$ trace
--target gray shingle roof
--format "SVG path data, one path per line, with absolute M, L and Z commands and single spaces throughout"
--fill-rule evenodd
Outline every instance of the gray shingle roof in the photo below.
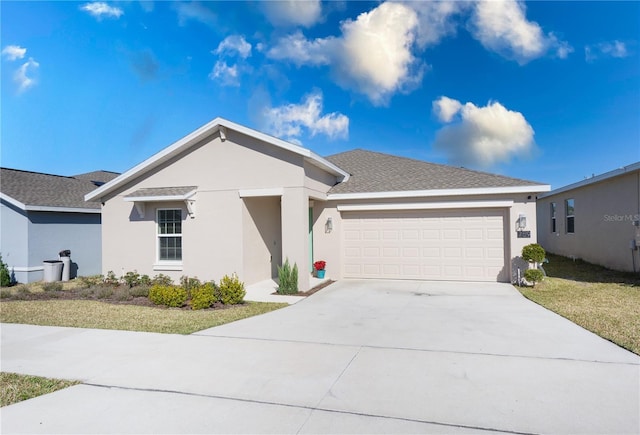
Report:
M 82 180 L 90 181 L 97 186 L 104 184 L 114 179 L 121 174 L 117 173 L 108 171 L 101 170 L 75 175 L 71 177 Z
M 93 176 L 88 179 L 55 175 L 5 168 L 0 168 L 0 192 L 14 199 L 27 206 L 55 207 L 88 209 L 92 210 L 100 209 L 100 204 L 96 202 L 84 202 L 84 195 L 98 187 L 90 180 Z M 97 171 L 112 174 L 105 171 Z
M 127 198 L 152 197 L 182 196 L 183 196 L 197 189 L 197 186 L 181 186 L 177 187 L 171 187 L 149 188 L 143 188 L 133 192 L 125 196 Z
M 543 184 L 534 182 L 452 166 L 437 164 L 360 149 L 356 149 L 326 157 L 327 160 L 351 174 L 347 182 L 339 183 L 330 190 L 329 194 L 428 190 L 527 186 L 533 186 Z

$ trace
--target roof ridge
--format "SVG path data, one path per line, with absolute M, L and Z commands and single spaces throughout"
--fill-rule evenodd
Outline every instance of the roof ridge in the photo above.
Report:
M 4 170 L 8 170 L 12 171 L 25 173 L 30 174 L 42 175 L 70 179 L 77 179 L 73 176 L 67 176 L 63 175 L 46 173 L 42 172 L 34 171 L 19 169 L 3 167 L 0 167 L 0 169 Z M 84 181 L 85 180 L 77 180 L 80 181 Z

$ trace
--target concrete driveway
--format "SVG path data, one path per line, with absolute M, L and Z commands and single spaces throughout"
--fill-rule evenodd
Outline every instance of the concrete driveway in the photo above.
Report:
M 1 409 L 2 433 L 487 433 L 640 433 L 640 358 L 592 334 L 525 299 L 509 284 L 367 281 L 341 281 L 292 306 L 277 311 L 186 336 L 2 324 L 2 371 L 82 380 L 84 384 Z

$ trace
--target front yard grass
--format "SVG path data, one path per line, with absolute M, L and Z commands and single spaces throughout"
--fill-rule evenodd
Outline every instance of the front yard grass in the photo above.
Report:
M 56 326 L 166 333 L 186 334 L 272 311 L 289 305 L 285 303 L 271 303 L 251 302 L 222 309 L 210 310 L 186 310 L 127 305 L 120 305 L 88 300 L 38 300 L 36 301 L 4 301 L 0 303 L 0 321 L 4 323 L 14 323 L 51 326 Z
M 80 382 L 54 379 L 3 372 L 0 375 L 0 406 L 5 406 L 56 391 L 79 383 Z
M 640 356 L 640 275 L 614 271 L 579 260 L 574 261 L 569 258 L 548 254 L 549 263 L 544 266 L 547 277 L 533 288 L 519 288 L 522 294 L 529 299 L 618 345 Z

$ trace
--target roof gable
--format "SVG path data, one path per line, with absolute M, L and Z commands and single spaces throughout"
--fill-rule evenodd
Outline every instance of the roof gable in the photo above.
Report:
M 217 118 L 172 144 L 126 172 L 85 196 L 86 201 L 98 199 L 106 195 L 177 156 L 208 137 L 216 134 L 220 135 L 221 140 L 226 140 L 227 129 L 236 131 L 282 149 L 284 149 L 301 156 L 308 162 L 342 179 L 348 179 L 349 175 L 341 169 L 318 155 L 307 149 L 232 122 L 221 118 Z
M 540 195 L 539 198 L 542 198 L 573 190 L 579 188 L 587 186 L 624 175 L 632 173 L 635 171 L 640 171 L 640 162 L 638 162 L 598 175 L 596 175 L 590 178 L 561 187 L 547 193 Z
M 500 188 L 505 189 L 530 188 L 530 191 L 544 191 L 549 190 L 549 186 L 540 183 L 457 167 L 433 163 L 360 149 L 356 149 L 326 157 L 326 159 L 350 173 L 348 181 L 336 185 L 329 191 L 329 195 L 342 194 L 383 192 L 399 192 L 440 191 L 464 189 L 491 189 Z

